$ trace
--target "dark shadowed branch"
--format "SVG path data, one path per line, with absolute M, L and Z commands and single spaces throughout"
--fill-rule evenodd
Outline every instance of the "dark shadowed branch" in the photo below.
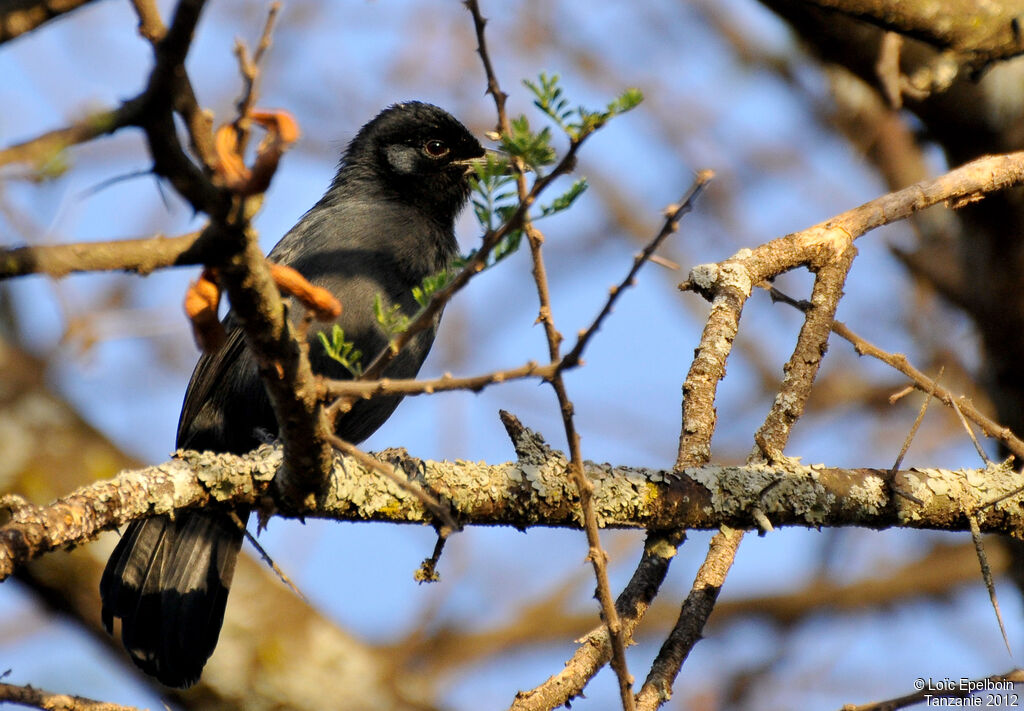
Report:
M 48 22 L 91 2 L 93 0 L 7 0 L 0 9 L 0 44 L 20 36 L 35 29 Z

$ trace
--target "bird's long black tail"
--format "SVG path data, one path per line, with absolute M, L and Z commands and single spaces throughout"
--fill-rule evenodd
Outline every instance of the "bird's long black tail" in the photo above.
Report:
M 108 632 L 113 633 L 113 617 L 122 618 L 122 641 L 136 665 L 170 687 L 188 687 L 196 682 L 205 663 L 215 648 L 222 624 L 226 602 L 243 534 L 230 513 L 202 511 L 179 514 L 173 521 L 167 515 L 134 521 L 129 525 L 108 562 L 101 581 L 102 617 Z

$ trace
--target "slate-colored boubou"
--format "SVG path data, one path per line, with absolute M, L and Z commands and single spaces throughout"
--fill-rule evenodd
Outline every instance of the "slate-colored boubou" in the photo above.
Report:
M 326 193 L 276 245 L 268 258 L 296 269 L 313 284 L 331 291 L 345 307 L 336 322 L 365 357 L 373 357 L 389 340 L 375 319 L 373 304 L 376 295 L 410 315 L 419 309 L 411 293 L 425 278 L 448 268 L 457 253 L 453 222 L 468 200 L 472 166 L 486 152 L 468 130 L 448 113 L 427 103 L 411 102 L 390 106 L 363 127 L 345 150 L 337 174 Z M 120 618 L 123 643 L 137 666 L 170 687 L 194 685 L 217 643 L 233 573 L 243 534 L 228 511 L 202 510 L 135 521 L 128 526 L 108 562 L 100 584 L 103 624 L 113 634 L 113 618 Z M 228 342 L 217 352 L 201 356 L 186 393 L 177 431 L 177 448 L 245 453 L 260 445 L 261 432 L 277 433 L 277 423 L 252 357 L 231 314 L 226 319 Z M 337 421 L 337 435 L 356 444 L 367 438 L 387 420 L 402 398 L 395 396 L 361 401 Z M 393 378 L 415 377 L 434 340 L 435 327 L 418 333 L 384 373 Z M 317 338 L 317 328 L 330 331 L 334 324 L 318 324 L 310 331 L 310 357 L 314 371 L 331 378 L 349 378 L 349 371 L 327 355 Z M 250 512 L 237 511 L 243 522 Z

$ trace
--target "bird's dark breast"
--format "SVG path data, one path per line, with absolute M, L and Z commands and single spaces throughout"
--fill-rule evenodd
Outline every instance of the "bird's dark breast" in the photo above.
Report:
M 362 355 L 360 362 L 365 368 L 388 343 L 388 337 L 374 316 L 374 301 L 379 295 L 386 310 L 397 303 L 405 315 L 412 318 L 419 308 L 411 289 L 448 264 L 453 250 L 436 247 L 438 240 L 414 240 L 407 233 L 402 241 L 420 246 L 414 258 L 396 254 L 393 248 L 385 248 L 364 242 L 353 246 L 321 241 L 313 251 L 292 252 L 284 239 L 281 250 L 272 251 L 271 258 L 295 268 L 313 284 L 342 297 L 342 315 L 332 323 L 315 322 L 309 330 L 309 357 L 313 372 L 334 379 L 351 379 L 350 371 L 328 355 L 318 335 L 321 331 L 330 336 L 335 324 L 343 328 L 345 340 L 353 342 Z M 256 364 L 233 320 L 229 318 L 230 337 L 224 352 L 204 357 L 195 372 L 182 415 L 178 440 L 178 447 L 245 453 L 259 444 L 264 434 L 276 437 L 278 426 L 268 397 L 260 381 Z M 392 413 L 402 398 L 381 397 L 357 402 L 336 424 L 337 436 L 358 443 L 374 432 Z M 389 365 L 384 376 L 394 378 L 414 378 L 433 343 L 436 325 L 418 333 Z M 286 306 L 293 323 L 302 317 L 304 309 L 292 299 L 286 299 Z

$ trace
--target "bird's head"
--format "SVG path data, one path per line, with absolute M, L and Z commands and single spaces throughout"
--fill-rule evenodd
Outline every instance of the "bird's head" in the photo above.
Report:
M 468 198 L 470 188 L 468 179 L 475 161 L 485 155 L 485 151 L 477 139 L 457 120 L 444 110 L 423 102 L 407 102 L 389 106 L 363 127 L 350 144 L 343 158 L 338 180 L 350 178 L 373 181 L 386 193 L 397 199 L 421 208 L 444 223 L 451 223 Z

